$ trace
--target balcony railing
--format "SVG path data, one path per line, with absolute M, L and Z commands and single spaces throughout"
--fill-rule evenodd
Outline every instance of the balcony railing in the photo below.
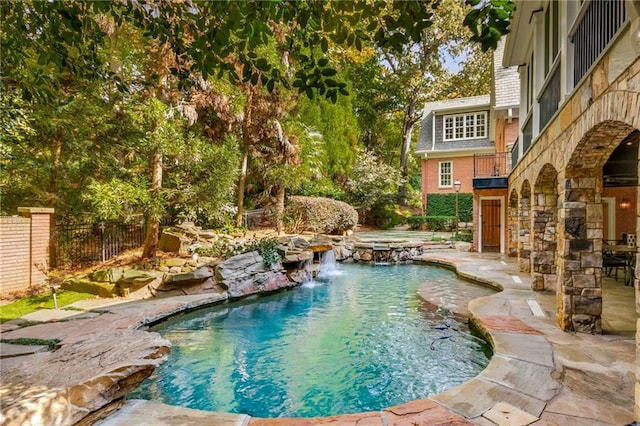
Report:
M 561 65 L 559 61 L 549 78 L 545 87 L 540 96 L 539 101 L 540 110 L 539 128 L 543 129 L 556 112 L 559 106 L 561 97 Z
M 577 85 L 595 62 L 627 19 L 627 13 L 625 7 L 625 0 L 610 0 L 606 1 L 590 1 L 586 7 L 579 22 L 574 27 L 575 29 L 571 35 L 571 41 L 574 45 L 574 85 Z
M 533 120 L 532 116 L 529 116 L 522 129 L 522 153 L 525 154 L 531 145 L 533 138 Z
M 511 157 L 509 152 L 498 152 L 491 154 L 474 154 L 474 178 L 499 177 L 503 177 L 507 176 L 511 169 Z

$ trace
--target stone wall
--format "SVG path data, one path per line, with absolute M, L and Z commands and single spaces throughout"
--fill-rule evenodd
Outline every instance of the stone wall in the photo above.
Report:
M 640 129 L 640 58 L 637 52 L 633 55 L 629 45 L 630 36 L 628 27 L 595 66 L 593 71 L 572 93 L 513 170 L 509 178 L 509 188 L 518 192 L 519 207 L 518 218 L 519 250 L 520 271 L 531 271 L 530 253 L 538 273 L 543 277 L 543 284 L 535 287 L 551 289 L 557 285 L 557 321 L 562 329 L 593 333 L 601 333 L 602 293 L 601 289 L 602 243 L 602 210 L 601 197 L 603 192 L 602 167 L 613 151 L 633 130 Z M 545 168 L 551 166 L 556 172 L 550 174 L 556 183 L 547 185 L 544 190 L 530 190 L 545 174 Z M 552 272 L 554 267 L 556 284 L 544 283 L 545 272 Z M 553 198 L 557 195 L 557 219 L 549 218 Z M 549 240 L 556 233 L 557 257 L 549 256 L 553 244 Z M 637 278 L 634 285 L 638 292 Z M 555 227 L 550 223 L 556 220 Z

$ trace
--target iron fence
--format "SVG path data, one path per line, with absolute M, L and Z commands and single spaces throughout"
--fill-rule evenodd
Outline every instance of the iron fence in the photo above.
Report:
M 145 225 L 143 219 L 132 223 L 114 222 L 106 222 L 83 224 L 64 222 L 56 223 L 54 233 L 51 250 L 51 265 L 55 268 L 88 264 L 98 262 L 105 262 L 115 257 L 124 251 L 143 246 L 145 234 Z

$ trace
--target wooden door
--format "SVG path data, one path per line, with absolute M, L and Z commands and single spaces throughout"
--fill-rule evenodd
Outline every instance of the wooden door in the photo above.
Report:
M 501 216 L 500 218 L 501 204 L 501 200 L 481 200 L 481 236 L 482 234 L 481 249 L 482 252 L 500 252 Z

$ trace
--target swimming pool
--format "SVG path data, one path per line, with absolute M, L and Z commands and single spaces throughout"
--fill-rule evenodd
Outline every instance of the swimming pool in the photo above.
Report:
M 490 356 L 490 347 L 446 310 L 434 308 L 417 297 L 421 285 L 442 287 L 462 285 L 453 272 L 441 268 L 417 265 L 379 266 L 345 264 L 340 266 L 338 273 L 294 290 L 197 311 L 171 319 L 153 329 L 172 342 L 173 348 L 168 361 L 130 397 L 158 400 L 170 404 L 206 410 L 248 414 L 255 417 L 302 417 L 323 416 L 375 410 L 438 393 L 469 380 L 485 368 Z

